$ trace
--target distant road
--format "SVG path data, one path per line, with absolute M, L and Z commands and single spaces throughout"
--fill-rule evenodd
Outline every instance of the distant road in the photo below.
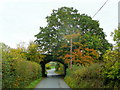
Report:
M 51 69 L 46 71 L 48 72 L 47 76 L 50 76 L 59 75 L 53 71 L 55 71 L 55 68 Z
M 47 71 L 49 73 L 47 75 L 49 76 L 45 78 L 35 87 L 38 88 L 70 88 L 64 81 L 62 77 L 54 72 L 55 69 L 52 69 Z

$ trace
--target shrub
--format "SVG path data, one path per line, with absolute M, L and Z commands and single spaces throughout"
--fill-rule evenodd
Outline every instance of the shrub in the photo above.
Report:
M 64 75 L 65 74 L 64 71 L 64 65 L 62 63 L 58 62 L 57 62 L 55 67 L 55 71 L 57 74 Z
M 107 52 L 104 56 L 104 60 L 105 64 L 103 65 L 103 69 L 104 83 L 106 86 L 112 88 L 110 87 L 120 88 L 120 52 L 119 52 L 116 50 L 112 51 L 107 51 Z
M 17 49 L 9 49 L 9 51 L 5 52 L 3 52 L 2 61 L 2 88 L 22 88 L 29 84 L 32 81 L 39 78 L 41 75 L 41 70 L 40 65 L 34 62 L 25 60 L 26 59 L 22 58 L 20 51 Z
M 55 71 L 59 71 L 60 65 L 60 63 L 58 61 L 55 66 Z
M 44 65 L 46 66 L 46 69 L 51 69 L 51 65 L 49 64 Z
M 102 86 L 103 85 L 102 80 L 103 82 L 101 75 L 101 64 L 99 64 L 95 63 L 97 64 L 92 64 L 88 66 L 74 66 L 71 71 L 69 68 L 67 71 L 67 76 L 66 74 L 65 80 L 70 87 L 73 88 L 98 88 Z

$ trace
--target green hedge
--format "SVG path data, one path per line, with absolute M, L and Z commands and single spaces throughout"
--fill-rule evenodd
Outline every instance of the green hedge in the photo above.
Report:
M 114 52 L 107 52 L 109 53 L 105 54 L 104 59 L 105 63 L 100 64 L 98 63 L 92 64 L 86 67 L 87 66 L 75 66 L 71 69 L 73 70 L 67 69 L 67 74 L 64 79 L 65 79 L 66 83 L 72 88 L 120 88 L 120 63 L 118 58 L 116 59 L 114 58 L 110 59 L 111 57 L 119 57 L 119 55 Z
M 41 78 L 41 69 L 40 65 L 34 62 L 28 61 L 23 58 L 22 58 L 21 54 L 17 52 L 17 51 L 16 49 L 14 53 L 10 51 L 8 52 L 3 52 L 2 69 L 2 88 L 22 88 L 26 86 L 31 82 L 39 78 L 40 76 Z
M 65 78 L 64 78 L 67 84 L 72 88 L 99 88 L 103 86 L 103 80 L 101 76 L 101 64 L 96 64 L 98 63 L 94 64 L 90 64 L 92 65 L 86 67 L 84 66 L 74 66 L 71 71 L 70 69 L 67 70 L 67 74 Z

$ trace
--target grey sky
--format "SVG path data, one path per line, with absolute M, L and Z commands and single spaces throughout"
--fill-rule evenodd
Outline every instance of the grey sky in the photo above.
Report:
M 118 22 L 120 28 L 120 2 L 119 0 L 118 9 Z
M 35 40 L 35 39 L 34 35 L 38 33 L 39 31 L 39 27 L 42 26 L 46 26 L 47 24 L 45 17 L 51 14 L 51 13 L 53 9 L 57 9 L 64 6 L 73 7 L 79 11 L 79 13 L 83 14 L 84 13 L 92 17 L 96 12 L 103 4 L 106 0 L 0 0 L 0 42 L 3 42 L 13 48 L 15 48 L 18 43 L 22 42 L 26 42 L 27 45 L 30 40 Z M 106 33 L 107 37 L 106 39 L 110 41 L 109 42 L 113 43 L 112 38 L 111 36 L 110 38 L 110 33 L 114 31 L 114 29 L 116 29 L 118 25 L 118 1 L 120 0 L 109 0 L 108 2 L 97 15 L 92 19 L 97 20 L 98 20 L 100 24 L 100 27 L 103 28 L 105 33 Z

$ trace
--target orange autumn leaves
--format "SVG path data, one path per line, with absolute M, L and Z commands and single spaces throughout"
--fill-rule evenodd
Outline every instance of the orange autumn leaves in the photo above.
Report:
M 72 60 L 73 64 L 81 65 L 85 65 L 90 63 L 94 63 L 92 62 L 97 59 L 99 56 L 99 54 L 95 51 L 97 50 L 86 48 L 82 48 L 78 47 L 80 48 L 74 49 L 74 51 L 72 53 Z M 67 54 L 62 58 L 65 60 L 65 63 L 70 63 L 71 55 Z

